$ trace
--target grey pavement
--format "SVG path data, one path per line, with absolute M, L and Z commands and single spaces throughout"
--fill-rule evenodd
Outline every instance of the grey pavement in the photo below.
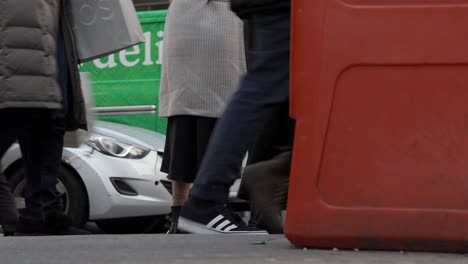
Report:
M 392 263 L 403 264 L 429 263 L 454 264 L 468 264 L 468 257 L 460 254 L 381 252 L 319 250 L 301 249 L 294 248 L 283 236 L 190 235 L 160 235 L 97 235 L 85 236 L 0 238 L 0 264 L 28 263 L 33 264 L 84 264 L 91 263 L 114 264 L 138 264 L 161 263 L 169 264 L 182 263 L 207 264 L 256 263 L 290 263 L 333 264 L 388 264 Z

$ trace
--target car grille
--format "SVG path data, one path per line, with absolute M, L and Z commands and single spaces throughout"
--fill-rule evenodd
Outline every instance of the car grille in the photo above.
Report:
M 160 180 L 161 183 L 170 194 L 172 195 L 172 182 L 168 180 Z

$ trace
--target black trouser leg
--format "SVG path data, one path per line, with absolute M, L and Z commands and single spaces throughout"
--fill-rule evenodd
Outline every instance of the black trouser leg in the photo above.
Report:
M 63 148 L 63 139 L 65 131 L 64 122 L 63 118 L 56 118 L 53 124 L 44 129 L 43 133 L 35 133 L 25 135 L 19 139 L 22 152 L 27 182 L 25 196 L 26 208 L 20 212 L 22 222 L 41 224 L 44 221 L 45 215 L 49 210 L 57 209 L 57 192 L 56 188 L 57 180 L 60 172 Z M 42 140 L 45 144 L 37 144 L 38 140 Z
M 0 159 L 14 142 L 20 138 L 33 134 L 37 136 L 36 141 L 30 142 L 43 151 L 40 153 L 32 153 L 33 155 L 29 156 L 32 161 L 40 163 L 47 154 L 45 150 L 48 148 L 45 138 L 52 124 L 52 116 L 50 110 L 42 109 L 7 109 L 5 110 L 0 110 L 0 122 L 5 125 L 0 130 Z M 0 224 L 2 224 L 4 231 L 11 233 L 15 231 L 18 216 L 13 197 L 9 188 L 7 180 L 4 175 L 0 174 Z M 26 155 L 31 154 L 28 150 Z
M 4 175 L 0 173 L 0 226 L 1 224 L 5 235 L 11 235 L 16 229 L 17 218 L 18 218 L 13 197 L 9 188 L 8 183 Z
M 0 167 L 0 226 L 1 224 L 5 235 L 11 235 L 15 230 L 18 216 L 13 196 L 5 176 L 2 172 L 2 170 Z M 16 139 L 16 136 L 18 132 L 18 128 L 15 123 L 11 123 L 9 122 L 12 117 L 10 111 L 0 110 L 0 120 L 3 124 L 0 130 L 0 160 L 8 149 L 13 144 Z

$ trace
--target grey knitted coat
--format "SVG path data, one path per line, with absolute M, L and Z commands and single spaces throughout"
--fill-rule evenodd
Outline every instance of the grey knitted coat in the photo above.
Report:
M 162 117 L 181 115 L 190 115 L 208 117 L 220 117 L 229 99 L 239 86 L 241 76 L 246 72 L 242 22 L 230 9 L 229 0 L 173 0 L 170 6 L 165 29 L 162 76 L 160 92 L 159 112 Z
M 37 108 L 58 109 L 62 108 L 60 87 L 57 82 L 56 41 L 59 25 L 59 0 L 1 0 L 0 5 L 0 109 L 21 107 L 26 108 Z

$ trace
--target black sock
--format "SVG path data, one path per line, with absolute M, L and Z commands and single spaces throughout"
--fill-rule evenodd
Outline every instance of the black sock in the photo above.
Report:
M 178 217 L 180 213 L 182 206 L 172 206 L 171 209 L 171 214 L 174 216 Z

